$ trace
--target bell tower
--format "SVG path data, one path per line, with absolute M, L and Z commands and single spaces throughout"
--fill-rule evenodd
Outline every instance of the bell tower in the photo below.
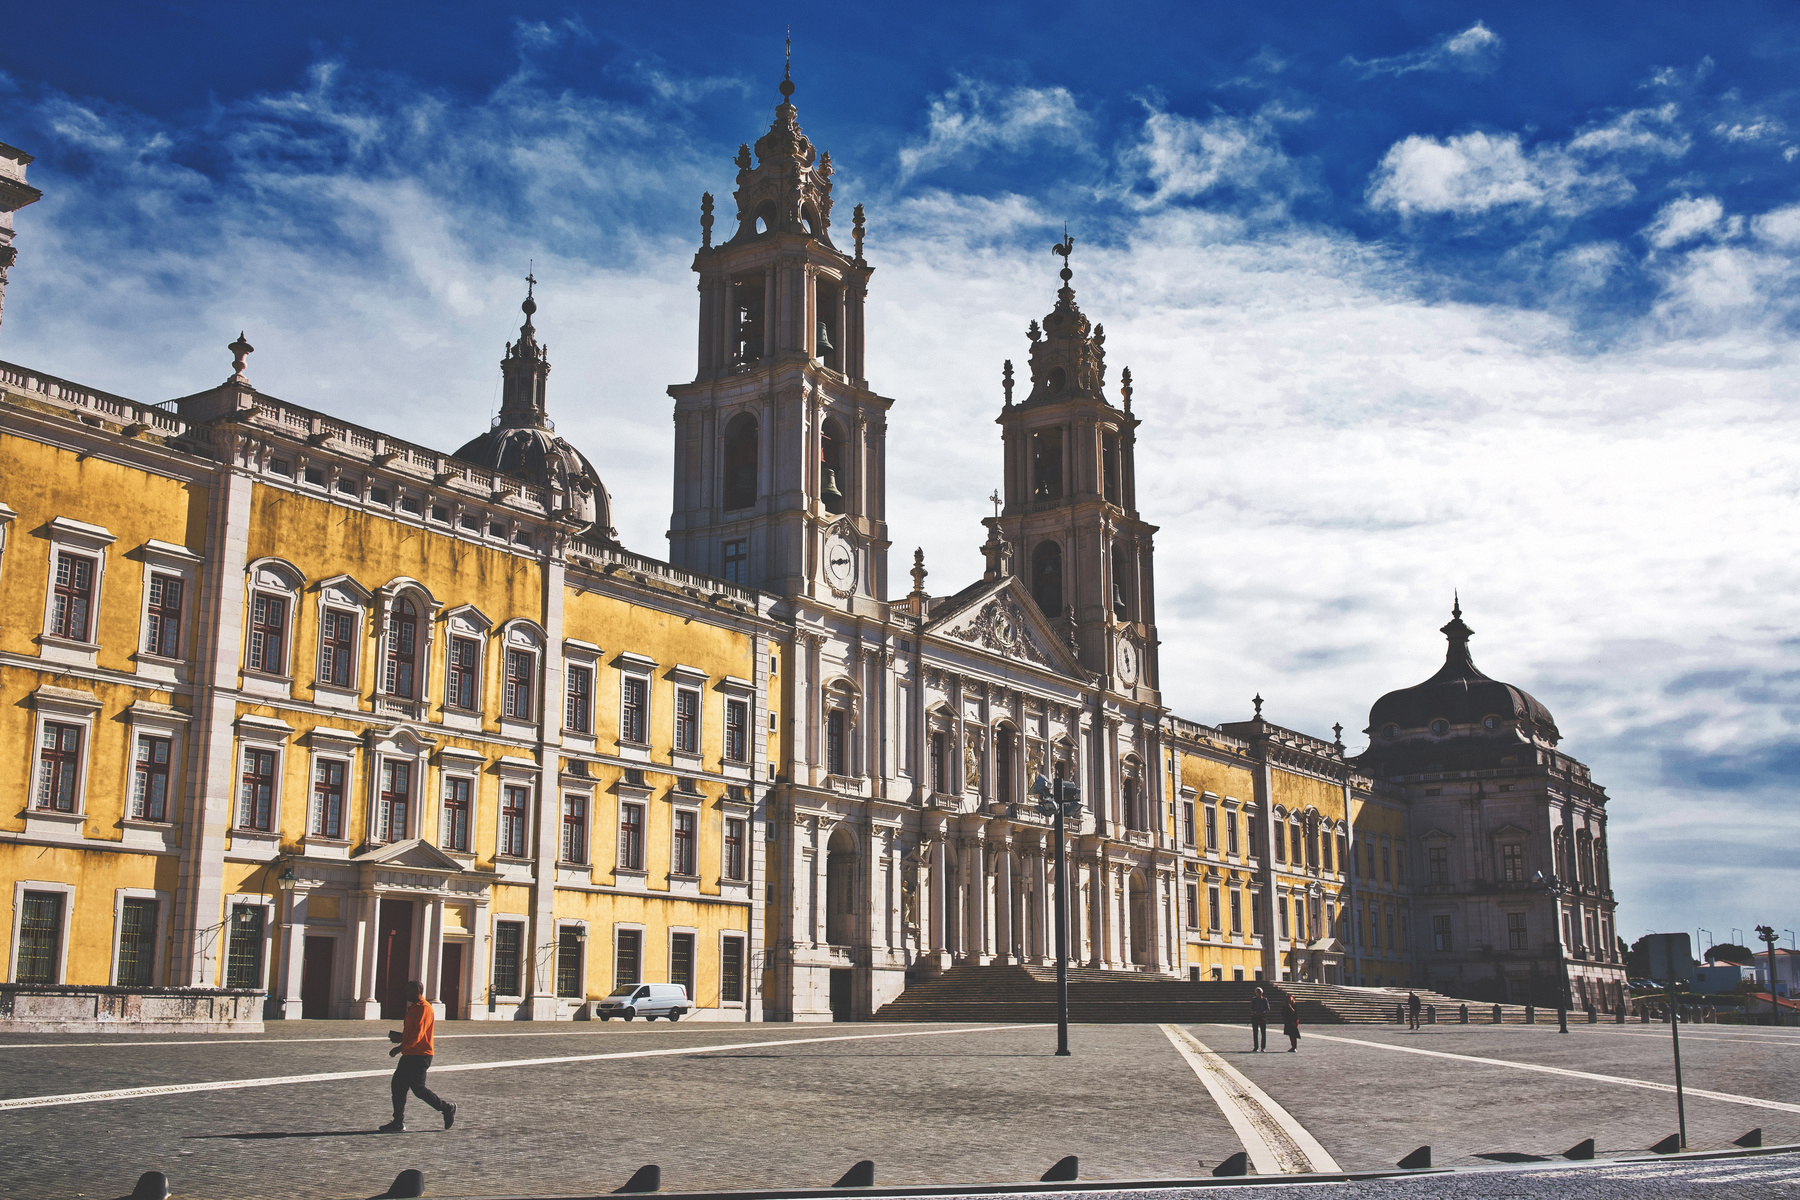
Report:
M 986 520 L 992 541 L 1003 540 L 1011 545 L 1013 563 L 1043 613 L 1064 632 L 1085 669 L 1103 677 L 1112 691 L 1142 703 L 1160 704 L 1153 573 L 1154 527 L 1140 520 L 1135 501 L 1135 436 L 1139 421 L 1131 412 L 1132 385 L 1129 369 L 1121 372 L 1118 407 L 1106 398 L 1105 327 L 1092 325 L 1076 304 L 1069 261 L 1074 240 L 1067 236 L 1052 249 L 1064 260 L 1055 308 L 1028 328 L 1030 392 L 1016 404 L 1011 360 L 1003 372 L 1004 405 L 997 421 L 1004 434 L 1004 491 L 1001 512 Z
M 864 302 L 872 269 L 863 257 L 864 217 L 860 204 L 852 215 L 853 254 L 846 254 L 832 240 L 833 170 L 829 154 L 818 154 L 798 124 L 790 72 L 785 71 L 772 125 L 754 146 L 739 147 L 731 235 L 714 246 L 714 197 L 701 198 L 701 244 L 692 265 L 699 278 L 698 362 L 695 380 L 668 388 L 675 401 L 674 499 L 669 531 L 671 561 L 681 567 L 775 594 L 813 598 L 831 607 L 873 614 L 886 593 L 885 444 L 887 400 L 870 391 L 864 373 Z

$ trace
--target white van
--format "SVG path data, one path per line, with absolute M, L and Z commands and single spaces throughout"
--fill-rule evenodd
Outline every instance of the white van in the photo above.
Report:
M 595 1014 L 601 1021 L 607 1021 L 618 1015 L 628 1022 L 638 1015 L 650 1021 L 664 1015 L 671 1022 L 677 1021 L 691 1007 L 684 986 L 664 983 L 651 983 L 621 986 L 595 1005 Z

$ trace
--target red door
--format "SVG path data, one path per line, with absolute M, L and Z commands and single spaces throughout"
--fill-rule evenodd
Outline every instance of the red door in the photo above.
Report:
M 459 942 L 446 941 L 442 948 L 440 995 L 446 1019 L 454 1020 L 463 1019 L 462 998 L 463 945 Z
M 306 936 L 304 943 L 301 989 L 302 1018 L 307 1019 L 325 1019 L 330 1016 L 332 975 L 334 963 L 335 937 Z
M 381 1020 L 402 1020 L 410 998 L 408 985 L 411 981 L 411 941 L 414 916 L 414 902 L 403 900 L 383 899 L 380 903 L 378 930 L 378 965 L 376 992 L 381 1004 Z

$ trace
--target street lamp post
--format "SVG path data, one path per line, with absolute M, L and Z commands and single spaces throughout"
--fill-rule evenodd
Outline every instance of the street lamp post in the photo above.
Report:
M 1552 898 L 1554 907 L 1553 930 L 1556 934 L 1555 944 L 1559 969 L 1558 1020 L 1560 1033 L 1568 1034 L 1567 1018 L 1570 999 L 1570 985 L 1567 963 L 1567 949 L 1563 942 L 1561 897 L 1567 889 L 1554 875 L 1547 877 L 1537 872 L 1538 890 Z
M 1768 956 L 1768 987 L 1770 999 L 1770 1023 L 1772 1028 L 1778 1024 L 1778 1010 L 1775 1002 L 1777 993 L 1777 969 L 1776 948 L 1780 937 L 1771 926 L 1764 925 L 1754 927 L 1759 939 L 1765 943 Z
M 1034 779 L 1031 792 L 1037 799 L 1038 812 L 1053 819 L 1056 906 L 1054 927 L 1057 967 L 1057 1015 L 1058 1037 L 1056 1056 L 1069 1056 L 1068 1029 L 1067 940 L 1067 879 L 1065 849 L 1065 816 L 1075 816 L 1080 810 L 1079 788 L 1074 782 L 1058 779 L 1053 783 L 1040 773 Z

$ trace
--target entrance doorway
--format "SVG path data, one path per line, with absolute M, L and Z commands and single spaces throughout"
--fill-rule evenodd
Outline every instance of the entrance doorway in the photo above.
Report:
M 1145 964 L 1149 963 L 1150 914 L 1147 896 L 1142 879 L 1134 874 L 1129 879 L 1130 958 L 1134 964 Z
M 301 988 L 301 1015 L 303 1019 L 328 1019 L 331 1014 L 331 987 L 334 961 L 335 937 L 307 936 L 304 941 Z
M 414 921 L 414 902 L 405 900 L 383 899 L 380 903 L 378 929 L 376 994 L 381 1004 L 381 1020 L 403 1020 L 409 999 L 407 986 L 410 980 L 412 930 Z
M 828 844 L 826 889 L 827 939 L 830 944 L 846 946 L 856 941 L 856 901 L 855 890 L 856 856 L 854 839 L 847 829 L 840 827 L 832 834 Z
M 440 996 L 444 1008 L 445 1020 L 463 1019 L 463 943 L 446 941 L 442 949 Z
M 852 968 L 832 968 L 830 972 L 830 1005 L 833 1021 L 848 1021 L 852 1019 L 851 1004 L 853 976 Z

